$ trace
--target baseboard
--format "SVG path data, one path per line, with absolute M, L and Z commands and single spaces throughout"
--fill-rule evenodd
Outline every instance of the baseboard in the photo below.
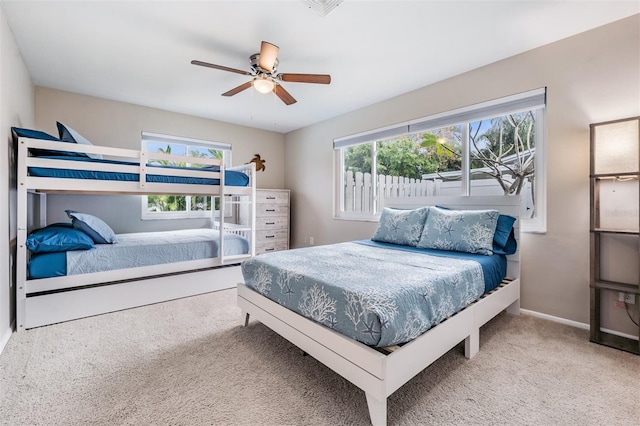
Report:
M 525 309 L 521 309 L 520 312 L 523 314 L 552 321 L 558 323 L 575 327 L 588 330 L 590 328 L 589 324 L 579 322 L 547 314 L 542 313 L 535 311 Z
M 519 310 L 522 314 L 529 315 L 535 317 L 544 319 L 558 323 L 575 327 L 582 329 L 589 330 L 591 325 L 575 321 L 534 311 L 523 309 Z M 601 331 L 611 334 L 635 340 L 639 340 L 639 337 L 625 333 L 614 330 L 609 329 L 601 328 Z

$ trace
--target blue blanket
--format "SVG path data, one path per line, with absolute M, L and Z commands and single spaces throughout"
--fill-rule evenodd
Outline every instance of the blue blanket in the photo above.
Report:
M 135 173 L 111 172 L 87 170 L 65 169 L 59 169 L 39 167 L 29 167 L 28 171 L 31 176 L 76 179 L 109 180 L 114 181 L 139 181 L 139 174 Z M 162 169 L 176 169 L 200 171 L 219 172 L 219 168 L 209 166 L 200 168 L 158 165 L 156 164 L 149 164 L 149 171 L 146 177 L 146 182 L 159 183 L 193 184 L 208 185 L 219 185 L 220 181 L 216 178 L 209 178 L 174 176 L 163 175 Z M 137 163 L 103 159 L 95 159 L 83 157 L 57 156 L 40 156 L 39 158 L 86 162 L 93 163 L 137 166 Z M 249 177 L 244 173 L 239 171 L 225 170 L 225 186 L 248 186 L 249 182 Z
M 272 300 L 302 315 L 367 345 L 382 347 L 408 342 L 478 299 L 485 291 L 485 280 L 481 263 L 464 258 L 439 256 L 353 242 L 313 247 L 260 255 L 241 264 L 246 285 Z

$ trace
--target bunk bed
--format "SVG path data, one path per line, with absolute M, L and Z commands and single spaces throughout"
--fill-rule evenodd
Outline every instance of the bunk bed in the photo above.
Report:
M 520 284 L 519 253 L 517 249 L 520 202 L 518 197 L 418 197 L 391 199 L 393 208 L 418 212 L 428 206 L 430 216 L 436 208 L 439 215 L 445 210 L 499 213 L 501 222 L 512 224 L 500 229 L 500 248 L 495 245 L 498 233 L 493 234 L 493 253 L 471 255 L 489 258 L 501 253 L 504 270 L 499 280 L 488 285 L 486 271 L 479 272 L 476 260 L 465 260 L 471 252 L 461 254 L 462 259 L 456 261 L 458 246 L 448 246 L 441 241 L 430 248 L 447 247 L 447 252 L 421 248 L 425 232 L 421 233 L 420 241 L 417 245 L 395 240 L 394 244 L 360 241 L 306 248 L 280 253 L 267 254 L 242 262 L 245 282 L 238 284 L 238 304 L 241 309 L 245 327 L 252 316 L 345 378 L 365 392 L 372 425 L 384 425 L 387 421 L 387 398 L 412 378 L 463 340 L 465 356 L 471 359 L 479 350 L 479 328 L 503 310 L 513 314 L 519 314 Z M 457 307 L 452 301 L 461 288 L 474 288 L 466 302 Z M 421 324 L 422 310 L 436 312 L 432 324 Z M 463 271 L 457 264 L 471 269 L 473 280 L 462 280 Z M 439 306 L 433 298 L 434 294 L 443 301 Z M 391 228 L 397 229 L 399 222 L 389 222 Z M 455 279 L 441 282 L 441 276 Z M 414 293 L 414 283 L 422 291 Z M 428 217 L 421 230 L 429 225 Z M 432 269 L 439 276 L 431 276 Z M 428 307 L 419 307 L 424 301 Z M 403 302 L 406 307 L 397 310 Z M 443 234 L 451 230 L 442 228 Z
M 163 166 L 183 162 L 185 157 L 167 154 L 66 142 L 53 138 L 40 138 L 37 131 L 34 138 L 17 135 L 17 188 L 16 327 L 17 331 L 60 322 L 233 287 L 241 275 L 238 263 L 255 255 L 255 167 L 253 163 L 228 168 L 222 159 L 198 158 L 198 167 Z M 251 213 L 248 225 L 227 224 L 224 213 L 211 218 L 211 229 L 173 233 L 159 233 L 167 244 L 177 238 L 195 239 L 208 247 L 210 254 L 194 260 L 190 254 L 162 263 L 150 262 L 124 266 L 117 269 L 94 267 L 96 258 L 88 260 L 90 272 L 51 274 L 48 270 L 40 277 L 29 273 L 29 265 L 32 254 L 27 246 L 28 238 L 34 229 L 46 228 L 46 194 L 150 195 L 155 194 L 212 196 L 218 200 L 220 212 L 225 212 L 229 206 L 247 204 Z M 121 244 L 96 244 L 101 249 L 119 249 L 121 258 L 132 241 L 144 245 L 150 235 L 116 234 L 113 240 L 121 239 Z M 55 253 L 59 258 L 79 254 L 70 250 L 64 253 Z M 39 263 L 49 268 L 54 259 Z M 99 251 L 92 247 L 85 254 Z M 69 223 L 56 226 L 68 227 Z

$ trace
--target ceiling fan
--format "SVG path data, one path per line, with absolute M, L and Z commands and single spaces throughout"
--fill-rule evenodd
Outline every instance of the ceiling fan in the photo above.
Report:
M 280 81 L 291 82 L 325 84 L 330 84 L 332 76 L 324 74 L 277 73 L 279 47 L 266 41 L 262 41 L 260 52 L 250 56 L 250 62 L 251 72 L 195 60 L 191 60 L 191 64 L 207 67 L 249 76 L 253 77 L 252 80 L 230 90 L 222 94 L 222 96 L 232 96 L 245 90 L 252 86 L 260 93 L 267 93 L 274 92 L 287 106 L 297 102 L 295 98 L 282 87 Z

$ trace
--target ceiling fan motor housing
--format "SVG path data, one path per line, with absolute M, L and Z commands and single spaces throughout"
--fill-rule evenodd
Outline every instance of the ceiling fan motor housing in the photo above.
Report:
M 260 53 L 256 53 L 250 56 L 250 66 L 254 73 L 258 74 L 262 74 L 263 73 L 268 74 L 275 75 L 279 61 L 276 58 L 273 67 L 274 68 L 270 71 L 262 69 L 259 65 Z

